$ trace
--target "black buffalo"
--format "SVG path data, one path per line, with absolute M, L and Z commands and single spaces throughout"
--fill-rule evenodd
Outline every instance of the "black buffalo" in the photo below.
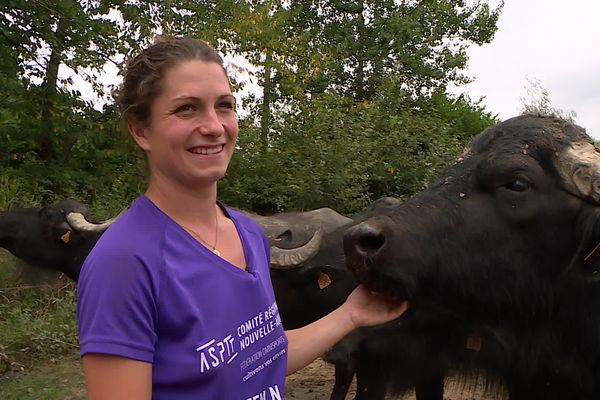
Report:
M 322 208 L 310 211 L 280 213 L 269 216 L 260 216 L 249 214 L 263 228 L 271 243 L 271 265 L 270 274 L 283 325 L 287 329 L 295 329 L 306 325 L 322 317 L 341 305 L 357 283 L 353 275 L 346 267 L 343 259 L 342 240 L 343 235 L 334 233 L 339 228 L 347 225 L 353 220 L 327 208 Z
M 384 400 L 391 380 L 397 393 L 415 389 L 419 400 L 443 400 L 444 378 L 450 359 L 454 360 L 470 352 L 465 346 L 465 341 L 472 333 L 456 326 L 450 331 L 447 325 L 415 313 L 411 310 L 401 318 L 381 326 L 356 330 L 343 339 L 324 355 L 324 360 L 335 365 L 335 381 L 330 400 L 344 400 L 355 375 L 357 382 L 357 399 Z M 345 267 L 345 257 L 343 251 L 343 239 L 347 229 L 374 215 L 391 211 L 401 203 L 396 198 L 383 198 L 374 202 L 351 222 L 319 237 L 309 253 L 305 252 L 301 257 L 293 257 L 299 262 L 287 264 L 283 270 L 272 263 L 271 274 L 283 322 L 288 330 L 305 325 L 330 312 L 341 304 L 357 284 L 356 278 Z M 332 284 L 320 286 L 322 275 L 330 275 Z M 399 340 L 406 345 L 390 351 L 391 345 Z M 397 365 L 393 371 L 385 366 L 390 361 Z M 295 226 L 297 221 L 288 220 L 291 226 Z M 314 238 L 313 233 L 304 238 Z
M 481 349 L 475 362 L 504 383 L 512 399 L 600 399 L 600 265 L 598 245 L 600 241 L 600 153 L 582 128 L 558 118 L 526 115 L 508 120 L 486 130 L 471 141 L 462 156 L 429 188 L 392 210 L 380 213 L 349 229 L 344 240 L 347 262 L 358 278 L 376 292 L 409 299 L 413 311 L 459 331 L 458 337 L 475 332 L 474 347 Z M 386 346 L 391 354 L 407 344 L 394 340 Z M 397 379 L 394 362 L 389 359 L 385 367 Z
M 73 280 L 77 281 L 83 261 L 103 232 L 112 221 L 99 222 L 91 216 L 84 205 L 76 201 L 67 199 L 52 205 L 34 208 L 24 208 L 0 212 L 0 247 L 4 248 L 20 259 L 33 266 L 61 272 Z

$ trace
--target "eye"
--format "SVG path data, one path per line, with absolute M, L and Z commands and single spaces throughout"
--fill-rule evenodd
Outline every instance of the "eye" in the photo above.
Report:
M 512 181 L 507 184 L 506 186 L 509 190 L 517 192 L 523 192 L 529 190 L 531 185 L 530 185 L 529 181 L 522 177 L 515 177 Z
M 176 108 L 174 111 L 175 114 L 184 115 L 192 113 L 195 109 L 194 105 L 190 104 L 185 104 Z
M 235 102 L 231 100 L 228 100 L 218 103 L 218 108 L 230 110 L 234 110 L 235 108 Z

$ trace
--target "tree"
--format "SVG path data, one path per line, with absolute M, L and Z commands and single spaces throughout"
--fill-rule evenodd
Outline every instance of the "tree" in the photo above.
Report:
M 423 188 L 468 138 L 495 121 L 479 104 L 464 98 L 454 99 L 445 94 L 446 84 L 468 81 L 462 73 L 467 61 L 465 50 L 468 45 L 485 43 L 492 40 L 501 6 L 491 10 L 486 2 L 442 1 L 392 1 L 380 0 L 353 2 L 300 0 L 296 1 L 254 0 L 237 4 L 238 10 L 226 23 L 228 34 L 220 37 L 231 42 L 229 49 L 246 56 L 251 63 L 259 67 L 258 81 L 263 90 L 263 97 L 251 95 L 243 101 L 250 115 L 243 121 L 239 147 L 220 192 L 225 200 L 244 208 L 266 213 L 291 209 L 306 209 L 327 205 L 346 212 L 355 212 L 376 197 L 384 195 L 407 196 Z
M 206 39 L 222 53 L 243 55 L 258 68 L 258 81 L 264 91 L 263 97 L 252 93 L 242 101 L 247 115 L 241 122 L 240 148 L 221 187 L 222 197 L 232 205 L 263 212 L 331 206 L 343 212 L 354 213 L 375 198 L 385 195 L 405 197 L 422 188 L 465 141 L 494 119 L 477 104 L 465 98 L 452 98 L 445 93 L 446 83 L 466 80 L 462 73 L 466 60 L 464 49 L 471 43 L 484 43 L 492 39 L 500 7 L 493 10 L 484 2 L 416 0 L 407 1 L 373 0 L 356 2 L 299 0 L 197 1 L 186 0 L 112 1 L 67 0 L 56 7 L 47 0 L 14 0 L 0 7 L 0 83 L 6 94 L 0 101 L 0 140 L 7 144 L 0 152 L 0 186 L 11 204 L 53 201 L 57 197 L 73 196 L 103 210 L 121 208 L 144 187 L 138 178 L 144 165 L 133 145 L 118 134 L 118 118 L 112 103 L 101 109 L 83 100 L 64 71 L 86 75 L 99 95 L 105 94 L 97 73 L 104 63 L 120 60 L 147 43 L 158 32 L 189 35 Z
M 307 108 L 301 103 L 314 101 L 315 96 L 326 93 L 352 98 L 356 101 L 370 101 L 376 97 L 378 89 L 388 76 L 393 76 L 402 81 L 401 87 L 413 97 L 430 96 L 434 91 L 443 92 L 448 83 L 463 83 L 469 80 L 462 72 L 467 63 L 466 48 L 470 45 L 490 42 L 496 30 L 496 24 L 502 5 L 492 10 L 485 1 L 467 2 L 460 0 L 430 1 L 362 0 L 358 2 L 298 0 L 289 1 L 255 0 L 239 4 L 240 10 L 227 25 L 231 32 L 232 48 L 247 57 L 250 62 L 260 68 L 259 84 L 263 90 L 263 97 L 247 98 L 244 104 L 261 125 L 262 151 L 266 150 L 277 133 L 273 129 L 277 119 L 284 120 L 287 114 L 297 114 Z
M 246 42 L 253 43 L 267 31 L 270 39 L 257 41 L 266 46 L 257 48 L 271 51 L 276 82 L 282 97 L 322 92 L 328 90 L 360 100 L 373 98 L 382 76 L 393 75 L 401 77 L 407 90 L 418 95 L 451 83 L 462 83 L 467 78 L 461 73 L 467 62 L 465 50 L 471 44 L 488 43 L 493 37 L 501 7 L 492 10 L 486 2 L 478 1 L 469 6 L 462 0 L 430 1 L 364 0 L 352 3 L 336 0 L 318 1 L 296 0 L 276 4 L 266 1 L 264 9 L 256 8 L 255 12 L 261 12 L 261 18 L 245 18 L 246 25 L 252 24 L 255 29 L 244 28 L 239 35 L 249 37 Z M 266 60 L 265 51 L 260 55 L 254 51 L 249 54 L 250 62 L 261 65 Z M 300 85 L 306 90 L 300 91 L 292 89 Z M 267 22 L 272 27 L 267 30 L 263 27 Z M 268 16 L 263 13 L 266 8 Z
M 496 122 L 496 118 L 484 110 L 482 106 L 464 97 L 450 98 L 444 93 L 434 93 L 431 97 L 414 100 L 409 92 L 402 90 L 401 81 L 388 76 L 378 90 L 378 97 L 372 101 L 357 102 L 352 98 L 327 93 L 316 95 L 297 113 L 278 118 L 272 127 L 274 132 L 267 152 L 255 151 L 260 145 L 260 129 L 244 120 L 239 141 L 240 148 L 235 154 L 228 174 L 222 184 L 220 194 L 225 201 L 249 209 L 264 213 L 288 210 L 303 210 L 326 206 L 347 214 L 357 213 L 370 202 L 382 196 L 405 198 L 423 189 L 456 156 L 471 137 Z
M 116 0 L 111 2 L 81 1 L 69 0 L 60 2 L 14 0 L 0 5 L 0 81 L 4 95 L 0 102 L 0 139 L 4 144 L 0 154 L 0 165 L 9 193 L 35 193 L 34 197 L 12 199 L 11 202 L 31 203 L 51 201 L 57 197 L 70 196 L 83 197 L 87 190 L 95 186 L 90 181 L 100 182 L 101 178 L 92 175 L 113 172 L 110 161 L 106 160 L 105 146 L 111 147 L 115 158 L 130 157 L 131 149 L 116 143 L 124 139 L 115 135 L 117 123 L 116 113 L 96 110 L 93 103 L 81 100 L 81 93 L 73 86 L 75 74 L 87 81 L 100 97 L 104 94 L 104 87 L 98 79 L 100 69 L 108 62 L 114 62 L 118 54 L 125 54 L 131 51 L 131 46 L 139 46 L 134 38 L 143 40 L 141 25 L 152 31 L 150 22 L 138 18 L 128 19 L 134 9 L 143 11 L 144 6 Z M 90 173 L 90 166 L 100 167 Z

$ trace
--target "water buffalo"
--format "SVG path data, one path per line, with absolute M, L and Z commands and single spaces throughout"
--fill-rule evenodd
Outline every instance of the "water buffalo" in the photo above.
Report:
M 271 277 L 283 324 L 288 329 L 299 328 L 322 317 L 341 305 L 357 284 L 355 277 L 346 267 L 343 251 L 343 236 L 346 228 L 354 220 L 342 216 L 327 208 L 298 213 L 283 213 L 255 219 L 265 231 L 271 240 Z M 381 210 L 398 204 L 400 200 L 393 198 L 381 198 L 372 203 L 357 218 L 369 215 L 375 210 Z M 301 236 L 300 242 L 294 239 Z M 279 230 L 285 233 L 278 234 Z
M 84 205 L 76 201 L 67 199 L 52 205 L 34 208 L 24 208 L 0 212 L 0 247 L 4 248 L 20 259 L 33 266 L 61 272 L 73 280 L 77 280 L 83 261 L 97 240 L 112 221 L 99 222 L 91 216 Z
M 271 278 L 283 325 L 287 329 L 295 329 L 317 320 L 339 306 L 357 284 L 352 273 L 346 268 L 343 261 L 335 263 L 331 261 L 336 253 L 343 256 L 340 234 L 336 247 L 329 245 L 332 231 L 353 221 L 350 218 L 343 216 L 329 208 L 320 208 L 303 212 L 292 212 L 280 213 L 269 216 L 261 216 L 249 214 L 263 229 L 271 241 Z M 315 262 L 315 260 L 326 260 L 322 262 Z
M 373 290 L 386 295 L 408 299 L 414 311 L 467 332 L 478 332 L 474 346 L 483 349 L 477 363 L 504 383 L 511 399 L 600 399 L 600 245 L 600 153 L 583 129 L 567 121 L 552 117 L 524 115 L 499 123 L 474 137 L 461 156 L 427 189 L 392 210 L 380 213 L 348 229 L 343 242 L 347 263 L 360 280 Z M 390 353 L 407 344 L 396 341 L 388 344 Z M 385 367 L 393 376 L 396 363 L 389 361 Z
M 77 281 L 81 267 L 85 258 L 98 239 L 117 217 L 101 222 L 91 215 L 84 204 L 70 199 L 66 199 L 54 204 L 41 207 L 22 208 L 0 212 L 0 246 L 32 266 L 61 272 L 73 280 Z M 303 264 L 304 259 L 312 256 L 318 248 L 322 237 L 352 220 L 327 207 L 303 212 L 280 213 L 270 216 L 261 216 L 239 210 L 259 223 L 269 238 L 272 245 L 271 264 L 273 269 L 284 270 L 292 270 Z
M 409 310 L 401 319 L 379 327 L 364 328 L 351 333 L 325 354 L 324 360 L 335 365 L 335 381 L 330 400 L 344 400 L 354 377 L 357 381 L 357 399 L 383 400 L 392 377 L 385 365 L 386 360 L 396 362 L 394 387 L 397 392 L 405 392 L 414 388 L 419 400 L 442 400 L 444 377 L 449 358 L 458 358 L 449 351 L 465 352 L 464 340 L 470 333 L 442 330 L 439 323 L 422 317 Z M 351 222 L 323 235 L 311 252 L 295 259 L 300 261 L 286 265 L 286 270 L 272 264 L 271 275 L 284 326 L 289 329 L 305 325 L 328 313 L 340 305 L 357 284 L 356 278 L 345 267 L 345 257 L 343 251 L 343 239 L 347 228 L 379 213 L 394 209 L 401 202 L 394 198 L 382 198 L 374 202 Z M 318 286 L 319 275 L 330 275 L 333 283 L 324 287 Z M 388 345 L 399 339 L 407 345 L 390 352 Z

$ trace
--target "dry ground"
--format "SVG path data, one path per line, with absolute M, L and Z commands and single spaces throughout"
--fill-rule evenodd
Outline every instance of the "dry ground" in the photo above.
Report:
M 332 389 L 334 380 L 334 373 L 333 366 L 324 362 L 319 359 L 300 371 L 288 377 L 286 385 L 286 400 L 328 400 Z M 481 381 L 471 381 L 463 382 L 451 377 L 446 381 L 444 399 L 447 400 L 503 400 L 508 399 L 504 393 L 487 393 Z M 414 394 L 409 394 L 404 397 L 398 397 L 388 396 L 388 399 L 407 400 L 415 400 Z M 353 384 L 349 393 L 346 399 L 353 399 L 355 392 L 355 385 Z

